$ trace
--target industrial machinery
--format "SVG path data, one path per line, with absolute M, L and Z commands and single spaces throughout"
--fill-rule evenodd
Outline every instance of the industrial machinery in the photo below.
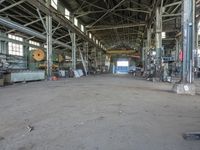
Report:
M 8 83 L 20 82 L 33 81 L 44 80 L 45 78 L 45 71 L 40 70 L 36 71 L 22 70 L 20 71 L 11 72 L 5 75 L 4 79 L 5 81 L 3 82 L 10 84 Z
M 31 70 L 46 69 L 47 65 L 46 64 L 46 52 L 45 54 L 44 50 L 40 49 L 37 49 L 30 51 L 29 58 L 29 69 Z M 58 69 L 61 65 L 62 61 L 63 63 L 65 59 L 63 55 L 62 54 L 58 54 L 54 53 L 52 57 L 53 62 L 52 66 L 52 70 L 54 70 Z
M 29 53 L 29 61 L 28 59 L 29 65 L 29 69 L 32 70 L 36 70 L 40 69 L 40 65 L 43 64 L 45 64 L 45 56 L 46 56 L 45 52 L 41 49 L 34 49 L 36 50 L 31 50 Z
M 9 65 L 7 61 L 5 60 L 7 59 L 1 58 L 0 59 L 0 70 L 1 72 L 6 71 Z
M 45 59 L 45 55 L 44 51 L 40 49 L 35 49 L 37 50 L 33 50 L 32 55 L 33 59 L 37 61 L 41 61 Z
M 0 58 L 0 86 L 3 86 L 4 84 L 4 73 L 8 72 L 7 71 L 8 65 L 9 65 L 6 60 L 5 58 Z

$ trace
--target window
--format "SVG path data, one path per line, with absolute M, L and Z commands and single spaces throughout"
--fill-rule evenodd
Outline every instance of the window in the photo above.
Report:
M 78 25 L 78 20 L 75 16 L 74 21 L 74 23 L 77 27 Z
M 11 55 L 23 56 L 23 46 L 24 45 L 15 43 L 11 42 L 8 42 L 8 53 Z M 23 41 L 24 40 L 20 37 L 10 34 L 8 34 L 8 38 L 19 41 Z
M 57 4 L 58 0 L 51 0 L 51 6 L 56 9 L 57 9 Z
M 36 46 L 40 46 L 40 43 L 35 41 L 29 40 L 29 44 L 36 45 Z M 29 47 L 29 51 L 34 50 L 36 48 L 32 47 Z
M 69 21 L 70 18 L 70 14 L 69 10 L 65 8 L 65 16 Z
M 162 32 L 162 38 L 166 38 L 166 32 Z
M 93 37 L 93 41 L 95 42 L 95 37 Z
M 89 33 L 89 38 L 92 39 L 92 35 L 93 34 Z
M 200 21 L 198 24 L 198 35 L 200 35 Z
M 84 32 L 84 27 L 85 26 L 81 25 L 81 31 Z
M 98 44 L 98 40 L 96 40 L 96 44 Z

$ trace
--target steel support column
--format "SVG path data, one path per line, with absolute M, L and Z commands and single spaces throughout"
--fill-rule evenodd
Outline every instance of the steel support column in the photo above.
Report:
M 200 41 L 199 37 L 198 32 L 200 29 L 198 24 L 200 21 L 200 20 L 196 20 L 197 31 L 196 36 L 196 66 L 194 67 L 199 68 L 200 67 L 199 58 L 199 51 L 198 53 L 199 47 L 199 41 Z
M 88 68 L 88 42 L 84 42 L 84 47 L 85 55 L 85 59 L 87 70 Z
M 144 61 L 145 67 L 145 71 L 147 71 L 147 64 L 148 66 L 147 58 L 147 54 L 149 50 L 151 47 L 151 34 L 152 36 L 151 28 L 148 28 L 147 31 L 147 40 L 146 51 L 144 53 Z
M 102 53 L 103 52 L 99 51 L 99 64 L 100 68 L 98 69 L 102 70 Z
M 177 37 L 176 40 L 176 47 L 175 60 L 177 64 L 180 60 L 179 59 L 180 49 L 181 51 L 180 44 L 180 37 Z
M 75 33 L 71 33 L 72 47 L 72 69 L 74 69 L 75 71 L 76 67 L 76 48 L 77 50 L 76 45 L 76 34 Z
M 196 93 L 196 88 L 194 84 L 190 84 L 192 83 L 194 79 L 193 63 L 194 58 L 193 57 L 193 53 L 195 46 L 194 34 L 195 30 L 194 31 L 195 25 L 195 0 L 183 0 L 182 11 L 182 40 L 183 56 L 183 60 L 182 79 L 182 83 L 180 84 L 175 84 L 173 87 L 173 91 L 177 93 L 178 94 L 182 94 L 195 95 Z
M 182 82 L 185 83 L 192 83 L 193 81 L 193 51 L 195 47 L 194 41 L 194 37 L 195 19 L 195 0 L 185 0 L 183 1 L 182 18 L 182 23 L 183 43 L 183 65 Z
M 47 34 L 46 32 L 47 38 L 47 76 L 48 78 L 51 77 L 52 73 L 52 63 L 53 65 L 52 58 L 52 17 L 50 16 L 46 16 L 46 22 Z
M 95 68 L 97 68 L 97 49 L 98 48 L 94 47 L 95 59 Z
M 145 53 L 147 50 L 146 49 L 146 45 L 144 44 L 146 44 L 144 40 L 143 42 L 142 55 L 142 64 L 143 68 L 147 68 L 145 66 Z
M 157 7 L 156 10 L 156 25 L 155 23 L 156 27 L 155 39 L 156 53 L 156 73 L 158 73 L 159 72 L 161 68 L 160 69 L 161 65 L 161 59 L 162 43 L 162 9 L 159 7 Z

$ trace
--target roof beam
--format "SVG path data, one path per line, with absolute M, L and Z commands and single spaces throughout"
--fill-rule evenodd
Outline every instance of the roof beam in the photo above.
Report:
M 141 26 L 145 26 L 147 24 L 143 23 L 140 23 L 136 24 L 127 24 L 117 25 L 113 26 L 115 25 L 101 26 L 97 26 L 87 30 L 88 31 L 92 31 L 105 30 L 109 30 L 123 28 L 128 28 Z
M 168 17 L 181 16 L 183 14 L 180 13 L 176 13 L 178 14 L 167 14 L 161 16 L 163 17 Z
M 128 11 L 137 12 L 148 13 L 149 15 L 150 11 L 144 10 L 133 8 L 126 8 L 124 9 L 117 9 L 114 11 Z
M 21 4 L 22 3 L 26 1 L 27 0 L 21 0 L 17 2 L 6 7 L 0 10 L 0 14 L 1 13 L 16 6 Z
M 147 5 L 139 3 L 140 2 L 130 1 L 133 3 L 138 6 L 142 8 L 147 8 L 150 12 L 151 10 L 151 8 Z
M 0 4 L 4 2 L 6 0 L 0 0 Z
M 29 28 L 14 22 L 10 20 L 6 20 L 5 18 L 1 17 L 0 18 L 0 24 L 1 24 L 10 28 L 12 28 L 19 31 L 23 33 L 25 33 L 29 35 L 35 36 L 43 40 L 46 40 L 46 36 L 45 36 L 38 32 Z M 64 43 L 57 40 L 53 40 L 54 42 L 55 43 L 63 46 L 64 47 L 70 48 L 72 47 Z
M 90 27 L 94 26 L 96 23 L 103 19 L 106 15 L 114 10 L 125 2 L 127 0 L 122 0 L 121 2 L 116 5 L 111 9 L 107 10 L 107 12 L 103 14 L 103 15 L 90 25 L 88 26 Z
M 24 25 L 25 27 L 35 23 L 39 21 L 40 21 L 40 19 L 36 19 L 38 20 L 35 20 Z M 7 33 L 7 34 L 12 32 L 16 30 L 14 29 L 11 30 L 5 33 Z
M 84 12 L 74 13 L 74 15 L 78 15 L 75 17 L 77 18 L 90 14 L 100 13 L 105 12 L 107 11 L 103 10 L 101 11 L 92 11 Z
M 162 6 L 166 8 L 169 7 L 176 5 L 182 4 L 182 1 L 178 1 L 178 2 L 171 3 L 164 6 Z
M 95 3 L 98 1 L 98 0 L 94 2 L 92 3 L 85 0 L 80 0 L 84 2 L 82 3 L 87 3 L 88 5 L 83 7 L 82 9 L 89 6 L 93 6 L 93 7 L 103 10 L 107 10 L 104 8 L 94 4 Z
M 27 2 L 36 8 L 41 9 L 39 10 L 47 15 L 51 15 L 54 21 L 55 21 L 59 22 L 62 26 L 67 28 L 78 35 L 80 37 L 84 40 L 89 42 L 89 43 L 95 47 L 96 47 L 104 51 L 104 50 L 91 39 L 77 27 L 70 21 L 68 19 L 67 20 L 63 14 L 63 16 L 59 14 L 56 11 L 55 13 L 55 9 L 46 7 L 46 5 L 43 1 L 35 0 L 26 0 Z

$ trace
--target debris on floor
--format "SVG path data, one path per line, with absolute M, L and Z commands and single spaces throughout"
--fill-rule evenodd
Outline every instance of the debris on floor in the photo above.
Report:
M 183 136 L 184 139 L 187 140 L 192 141 L 196 140 L 200 140 L 200 132 L 187 132 L 189 133 L 184 133 Z
M 30 125 L 28 125 L 27 128 L 29 132 L 32 132 L 34 129 L 34 127 Z

